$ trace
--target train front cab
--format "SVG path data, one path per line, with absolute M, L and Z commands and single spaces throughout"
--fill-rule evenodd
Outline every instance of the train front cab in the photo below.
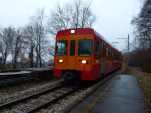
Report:
M 68 29 L 66 32 L 68 35 L 60 35 L 58 34 L 56 38 L 56 46 L 55 55 L 54 62 L 55 60 L 54 71 L 54 75 L 58 78 L 71 79 L 90 80 L 95 80 L 99 78 L 100 77 L 99 73 L 100 69 L 99 64 L 100 62 L 96 58 L 94 54 L 95 46 L 95 36 L 92 30 L 86 29 L 87 30 L 80 33 L 79 32 L 75 30 L 75 31 L 72 35 Z

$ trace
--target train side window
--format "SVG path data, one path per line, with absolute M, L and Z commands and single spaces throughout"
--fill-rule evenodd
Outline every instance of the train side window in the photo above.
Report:
M 99 41 L 96 41 L 95 51 L 96 55 L 99 55 L 100 53 L 100 45 Z
M 106 56 L 108 56 L 109 49 L 106 47 Z
M 111 57 L 113 57 L 113 50 L 111 48 Z
M 109 52 L 108 53 L 110 57 L 110 51 L 111 53 L 110 49 L 111 50 L 109 47 Z
M 103 50 L 103 46 L 104 44 L 102 40 L 102 42 L 101 47 Z
M 108 56 L 110 56 L 110 48 L 108 48 Z
M 112 53 L 112 57 L 114 58 L 114 50 Z
M 71 40 L 70 43 L 70 55 L 73 56 L 75 55 L 75 40 Z
M 112 56 L 112 51 L 110 47 L 109 55 Z
M 105 43 L 103 41 L 102 43 L 102 49 L 106 48 L 105 47 Z
M 112 55 L 113 52 L 111 48 L 111 57 L 113 57 L 113 53 Z
M 106 46 L 105 42 L 102 42 L 102 52 L 103 56 L 106 56 Z
M 112 53 L 112 57 L 114 58 L 114 50 Z
M 102 48 L 103 50 L 102 46 L 102 44 L 103 46 L 102 41 L 100 41 L 99 46 L 99 55 L 103 54 L 102 53 Z

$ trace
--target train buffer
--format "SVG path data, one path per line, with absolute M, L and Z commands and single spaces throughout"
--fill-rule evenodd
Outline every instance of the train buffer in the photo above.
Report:
M 144 106 L 144 101 L 143 94 L 139 86 L 135 77 L 130 75 L 126 75 L 122 74 L 124 75 L 119 75 L 117 76 L 103 89 L 100 88 L 90 96 L 83 101 L 70 111 L 70 113 L 145 113 Z

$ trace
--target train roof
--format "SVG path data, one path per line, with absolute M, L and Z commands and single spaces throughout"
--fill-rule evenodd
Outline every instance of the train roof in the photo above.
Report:
M 74 32 L 74 34 L 79 35 L 84 34 L 82 35 L 87 34 L 93 34 L 100 38 L 102 40 L 109 46 L 113 49 L 118 52 L 121 52 L 115 48 L 107 41 L 106 40 L 104 37 L 93 29 L 91 28 L 69 28 L 71 29 L 67 29 L 61 30 L 57 32 L 57 36 L 71 35 L 71 30 L 75 31 Z
M 66 29 L 58 31 L 57 36 L 64 35 L 71 35 L 71 30 L 74 30 L 75 31 L 74 34 L 78 34 L 76 35 L 81 34 L 86 34 L 90 33 L 94 34 L 94 30 L 91 28 L 72 28 L 74 29 L 70 28 L 72 29 Z

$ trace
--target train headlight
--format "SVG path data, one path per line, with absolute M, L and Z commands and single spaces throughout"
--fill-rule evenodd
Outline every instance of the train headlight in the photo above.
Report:
M 70 33 L 73 34 L 75 33 L 75 30 L 71 30 Z
M 88 62 L 86 60 L 82 60 L 81 62 L 82 64 L 86 64 Z
M 59 63 L 63 63 L 63 59 L 59 59 Z

